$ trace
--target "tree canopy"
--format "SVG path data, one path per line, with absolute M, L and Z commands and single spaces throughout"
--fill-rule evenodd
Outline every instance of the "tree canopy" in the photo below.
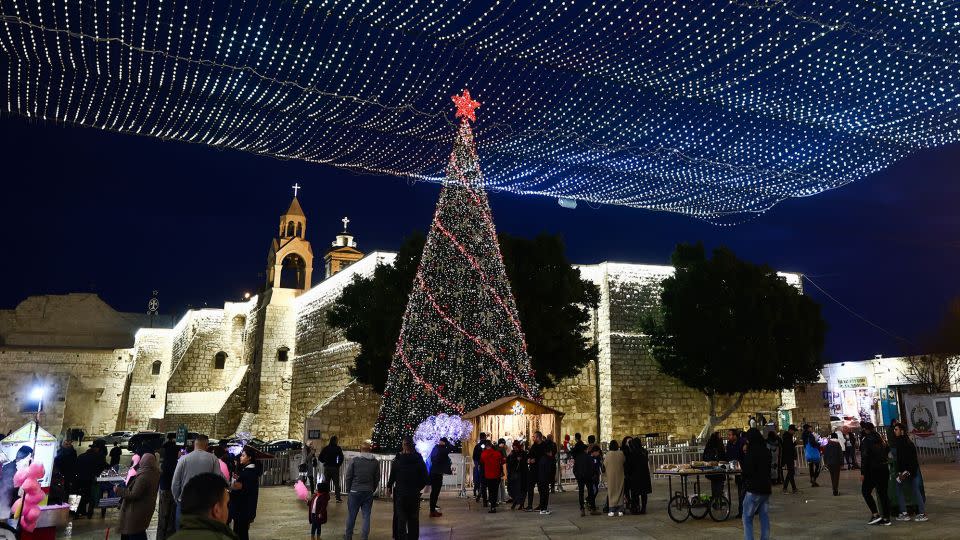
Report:
M 708 400 L 709 414 L 702 437 L 738 408 L 746 392 L 791 389 L 798 385 L 815 382 L 823 365 L 822 355 L 826 326 L 817 304 L 769 267 L 740 260 L 727 248 L 718 248 L 708 260 L 703 245 L 679 244 L 672 257 L 675 274 L 663 281 L 660 297 L 660 312 L 657 317 L 647 316 L 641 326 L 648 339 L 651 352 L 662 372 L 703 393 Z M 735 396 L 735 402 L 723 410 L 718 410 L 716 398 L 721 395 Z
M 599 304 L 599 291 L 595 285 L 583 279 L 566 257 L 564 244 L 559 236 L 542 234 L 531 240 L 501 233 L 498 237 L 507 273 L 515 299 L 536 379 L 541 388 L 552 388 L 563 378 L 577 373 L 597 356 L 597 346 L 590 344 L 585 334 L 590 320 L 590 310 Z M 350 372 L 361 382 L 371 385 L 378 394 L 383 392 L 406 306 L 426 239 L 422 233 L 417 232 L 406 238 L 393 265 L 379 265 L 370 277 L 355 276 L 326 314 L 328 324 L 343 331 L 345 338 L 360 345 L 360 351 Z

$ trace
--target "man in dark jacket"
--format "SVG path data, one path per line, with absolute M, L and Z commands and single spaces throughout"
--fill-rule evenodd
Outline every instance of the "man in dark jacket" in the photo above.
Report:
M 179 455 L 179 448 L 175 441 L 176 433 L 168 433 L 166 442 L 161 446 L 161 464 L 160 471 L 158 521 L 157 528 L 157 540 L 164 540 L 175 533 L 176 529 L 175 517 L 176 505 L 171 489 L 174 473 Z
M 792 486 L 792 493 L 797 493 L 797 489 L 795 481 L 796 450 L 795 447 L 794 436 L 797 430 L 795 425 L 791 424 L 782 436 L 781 443 L 781 465 L 786 468 L 787 472 L 784 478 L 783 485 L 783 492 L 787 494 L 788 485 Z
M 71 439 L 68 436 L 61 444 L 54 462 L 54 467 L 59 470 L 64 480 L 64 487 L 67 493 L 74 493 L 73 489 L 73 485 L 75 478 L 78 455 Z
M 528 468 L 527 481 L 528 481 L 526 494 L 528 499 L 526 511 L 529 512 L 539 510 L 539 508 L 533 508 L 534 488 L 537 486 L 539 477 L 539 461 L 543 454 L 544 446 L 540 432 L 536 432 L 533 437 L 533 443 L 530 447 L 527 453 L 527 460 Z
M 543 447 L 539 460 L 538 483 L 538 491 L 540 492 L 539 509 L 541 515 L 549 515 L 551 512 L 548 507 L 549 503 L 550 485 L 554 478 L 556 473 L 555 458 L 557 454 L 557 447 L 553 441 L 544 438 L 541 432 L 536 433 Z
M 888 465 L 888 456 L 889 448 L 876 431 L 872 422 L 861 422 L 861 428 L 865 434 L 861 442 L 861 470 L 862 492 L 863 497 L 872 514 L 869 525 L 891 525 L 889 508 L 888 487 L 889 474 Z M 873 489 L 877 491 L 882 514 L 878 513 L 878 509 L 872 495 Z
M 394 502 L 394 513 L 397 523 L 397 533 L 396 540 L 417 540 L 419 536 L 419 505 L 421 492 L 427 482 L 428 472 L 425 464 L 420 455 L 415 452 L 413 440 L 406 436 L 402 442 L 402 451 L 393 462 L 387 484 L 388 492 L 392 491 Z
M 95 444 L 90 446 L 86 452 L 77 458 L 76 490 L 82 497 L 77 511 L 78 517 L 86 516 L 88 518 L 92 518 L 95 507 L 93 500 L 93 489 L 96 484 L 96 478 L 108 467 L 105 457 L 105 446 Z
M 342 449 L 338 444 L 338 436 L 332 436 L 327 444 L 321 452 L 318 458 L 323 465 L 323 473 L 325 478 L 329 481 L 333 483 L 335 490 L 335 499 L 337 503 L 342 502 L 341 496 L 340 473 L 340 468 L 344 460 Z
M 449 442 L 444 436 L 431 451 L 430 460 L 430 480 L 431 490 L 429 502 L 430 506 L 430 517 L 442 517 L 437 504 L 440 492 L 442 488 L 443 476 L 452 474 L 452 465 L 449 456 L 450 451 Z
M 770 530 L 770 525 L 768 513 L 769 507 L 769 499 L 772 492 L 770 473 L 772 458 L 760 432 L 757 428 L 750 428 L 746 435 L 746 447 L 741 464 L 741 473 L 744 493 L 742 505 L 742 518 L 744 526 L 744 537 L 753 539 L 753 517 L 759 515 L 761 530 L 760 540 L 769 540 Z
M 728 461 L 736 461 L 742 464 L 744 456 L 744 448 L 746 444 L 746 437 L 736 429 L 729 429 L 727 435 L 726 457 Z M 745 492 L 743 485 L 743 480 L 742 475 L 735 475 L 735 482 L 738 493 L 738 512 L 735 518 L 741 518 L 742 516 Z
M 585 505 L 584 490 L 586 487 L 587 495 L 586 501 L 594 501 L 596 495 L 593 482 L 594 458 L 591 454 L 587 452 L 586 447 L 579 439 L 579 434 L 577 434 L 577 444 L 571 454 L 574 454 L 574 465 L 573 470 L 578 488 L 578 498 L 581 514 L 581 516 L 585 516 L 587 507 Z M 578 451 L 577 445 L 583 445 L 583 449 Z M 589 509 L 592 514 L 596 509 L 591 506 Z
M 479 503 L 482 497 L 484 507 L 487 507 L 487 493 L 482 470 L 481 454 L 487 447 L 490 443 L 487 439 L 486 433 L 480 432 L 478 442 L 472 450 L 473 472 L 474 486 L 473 491 L 476 501 Z
M 839 441 L 839 435 L 836 433 L 831 433 L 828 444 L 824 447 L 823 454 L 823 461 L 829 472 L 834 496 L 840 495 L 838 489 L 840 472 L 843 462 L 843 450 Z
M 185 487 L 181 498 L 182 516 L 180 531 L 169 538 L 173 540 L 238 540 L 237 536 L 227 526 L 230 495 L 227 482 L 220 473 L 200 473 L 190 478 Z

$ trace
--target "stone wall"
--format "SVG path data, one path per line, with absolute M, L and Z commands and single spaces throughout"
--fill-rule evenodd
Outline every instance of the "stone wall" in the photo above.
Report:
M 133 367 L 129 376 L 129 383 L 126 390 L 127 394 L 121 414 L 121 428 L 128 430 L 149 430 L 151 419 L 163 417 L 167 391 L 167 384 L 171 368 L 171 343 L 172 331 L 168 329 L 142 329 L 137 334 L 133 352 Z M 155 362 L 159 362 L 159 373 L 154 373 Z
M 380 406 L 380 398 L 369 386 L 353 381 L 325 402 L 319 405 L 312 416 L 311 425 L 313 429 L 319 429 L 324 440 L 334 435 L 338 436 L 340 445 L 346 449 L 358 449 L 362 442 L 370 439 Z
M 810 385 L 799 387 L 793 391 L 795 407 L 790 409 L 792 422 L 799 427 L 806 422 L 819 427 L 821 433 L 828 433 L 830 429 L 830 415 L 829 402 L 823 397 L 827 389 L 827 383 L 815 383 Z
M 597 410 L 596 403 L 596 379 L 595 374 L 596 366 L 595 362 L 590 362 L 579 375 L 562 380 L 554 389 L 548 389 L 543 392 L 543 404 L 564 412 L 561 429 L 562 434 L 573 434 L 579 432 L 584 435 L 584 441 L 587 435 L 596 433 Z
M 43 427 L 56 435 L 66 428 L 81 428 L 89 435 L 101 435 L 117 429 L 118 417 L 132 351 L 128 349 L 103 350 L 61 349 L 32 349 L 13 347 L 0 347 L 0 365 L 4 366 L 0 381 L 0 432 L 19 427 L 32 417 L 32 412 L 23 410 L 36 377 L 43 382 L 45 389 Z
M 249 411 L 256 413 L 255 434 L 264 439 L 284 438 L 288 435 L 290 422 L 290 402 L 292 369 L 293 361 L 296 355 L 296 324 L 293 305 L 296 290 L 274 288 L 265 297 L 266 305 L 262 307 L 262 330 L 261 343 L 258 356 L 254 358 L 257 370 L 250 376 L 259 377 L 258 394 L 255 410 Z M 281 350 L 286 350 L 286 359 L 282 354 Z

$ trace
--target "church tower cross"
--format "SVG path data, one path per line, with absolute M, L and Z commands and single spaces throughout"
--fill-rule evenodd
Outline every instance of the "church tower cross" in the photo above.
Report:
M 344 228 L 344 232 L 348 231 L 347 230 L 348 225 L 350 221 L 348 218 L 348 217 L 345 216 L 341 221 L 343 222 Z
M 299 189 L 303 189 L 302 188 L 298 183 L 295 183 L 292 187 L 294 191 L 294 196 L 297 197 L 298 191 Z

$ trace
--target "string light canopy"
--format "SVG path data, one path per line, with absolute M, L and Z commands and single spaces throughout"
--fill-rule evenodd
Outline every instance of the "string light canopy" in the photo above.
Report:
M 757 0 L 686 2 L 679 0 L 642 2 L 553 0 L 462 2 L 442 0 L 165 0 L 0 0 L 0 90 L 6 112 L 23 116 L 333 165 L 442 183 L 450 133 L 456 129 L 446 98 L 466 86 L 484 103 L 485 114 L 476 127 L 487 189 L 684 213 L 721 223 L 764 211 L 786 198 L 808 196 L 858 180 L 916 151 L 960 140 L 960 12 L 953 3 L 930 0 L 863 1 Z

